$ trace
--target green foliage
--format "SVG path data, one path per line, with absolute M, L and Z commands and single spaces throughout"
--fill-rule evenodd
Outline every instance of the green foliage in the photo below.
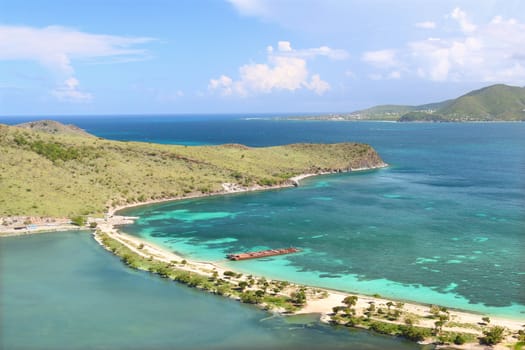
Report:
M 495 326 L 490 328 L 483 331 L 484 337 L 480 338 L 480 340 L 481 344 L 490 345 L 494 345 L 500 343 L 503 339 L 504 337 L 505 327 Z
M 404 337 L 410 340 L 419 342 L 430 336 L 431 336 L 431 332 L 429 329 L 420 327 L 408 326 L 401 326 L 399 327 L 400 331 L 400 334 Z
M 80 153 L 78 149 L 71 147 L 67 147 L 62 144 L 55 142 L 46 142 L 38 140 L 31 144 L 31 150 L 37 153 L 54 162 L 54 161 L 58 160 L 67 161 L 80 158 Z
M 444 122 L 449 121 L 444 117 L 436 113 L 432 113 L 416 111 L 415 111 L 404 114 L 400 117 L 399 121 L 402 122 L 425 121 L 429 122 Z
M 356 296 L 351 295 L 346 297 L 345 297 L 342 302 L 346 305 L 350 307 L 353 306 L 355 306 L 358 300 L 358 297 Z
M 463 335 L 459 334 L 454 338 L 454 339 L 453 343 L 457 345 L 463 345 L 466 341 L 466 339 Z
M 76 216 L 71 218 L 71 222 L 73 225 L 80 226 L 85 226 L 87 221 L 86 222 L 86 217 L 82 216 Z
M 372 323 L 371 321 L 369 328 L 374 331 L 381 334 L 396 335 L 400 332 L 400 326 L 396 324 L 394 324 L 383 322 L 377 321 L 373 321 Z
M 291 293 L 290 300 L 293 304 L 297 306 L 301 306 L 305 304 L 306 302 L 306 296 L 304 290 L 296 290 L 296 291 Z
M 257 304 L 261 302 L 261 297 L 257 295 L 254 291 L 246 291 L 240 294 L 240 298 L 241 302 L 251 304 Z

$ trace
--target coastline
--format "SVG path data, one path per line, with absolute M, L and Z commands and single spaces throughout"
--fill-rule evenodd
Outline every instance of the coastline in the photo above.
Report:
M 236 184 L 226 183 L 222 183 L 223 190 L 210 193 L 192 193 L 182 196 L 177 196 L 132 203 L 109 207 L 108 211 L 104 214 L 105 218 L 88 218 L 88 223 L 93 222 L 99 224 L 115 215 L 119 211 L 130 208 L 160 203 L 183 200 L 209 197 L 240 193 L 251 192 L 275 190 L 294 187 L 298 186 L 300 181 L 306 178 L 315 176 L 324 175 L 372 170 L 388 167 L 387 163 L 382 162 L 376 166 L 359 168 L 351 168 L 345 171 L 325 171 L 314 173 L 299 174 L 288 179 L 283 184 L 266 186 L 256 185 L 245 187 Z M 8 217 L 0 217 L 0 238 L 36 234 L 46 232 L 51 232 L 75 230 L 81 230 L 86 228 L 72 224 L 70 220 L 65 218 L 48 218 L 32 216 L 16 216 L 15 219 Z M 7 220 L 11 223 L 6 224 Z M 29 221 L 29 224 L 24 223 Z
M 106 235 L 123 245 L 134 253 L 148 260 L 170 265 L 187 272 L 209 278 L 213 276 L 229 276 L 232 270 L 214 262 L 198 261 L 188 259 L 146 240 L 119 231 L 112 222 L 99 226 L 100 233 Z M 332 290 L 289 283 L 290 289 L 281 295 L 292 295 L 294 288 L 300 289 L 305 288 L 307 297 L 305 305 L 291 313 L 283 309 L 271 310 L 282 315 L 297 314 L 319 314 L 321 322 L 334 324 L 333 313 L 334 307 L 342 307 L 344 299 L 349 296 L 357 296 L 357 301 L 354 307 L 354 317 L 364 317 L 372 304 L 379 308 L 390 309 L 389 305 L 400 305 L 398 301 L 386 298 Z M 476 339 L 483 336 L 483 319 L 485 315 L 453 309 L 445 309 L 450 323 L 442 327 L 442 331 L 447 332 L 469 334 Z M 435 320 L 432 316 L 434 306 L 410 302 L 403 302 L 400 310 L 403 317 L 396 320 L 386 321 L 382 319 L 377 319 L 378 321 L 401 326 L 406 324 L 406 318 L 413 318 L 418 327 L 430 329 L 435 329 Z M 490 326 L 501 326 L 514 334 L 523 328 L 523 321 L 503 318 L 503 317 L 490 316 Z M 449 344 L 445 348 L 470 349 L 486 349 L 485 345 L 470 342 L 462 346 Z M 228 281 L 234 285 L 247 281 L 248 277 L 233 270 L 236 276 L 228 277 Z M 281 281 L 269 279 L 263 276 L 249 276 L 256 280 L 263 279 L 270 284 L 274 283 L 278 284 Z M 105 245 L 99 234 L 93 233 L 95 240 L 105 249 L 111 251 L 109 247 Z M 495 349 L 508 349 L 506 345 L 501 344 L 491 347 Z M 511 344 L 514 339 L 509 334 L 504 341 Z M 114 218 L 120 223 L 122 217 L 116 216 Z M 367 328 L 357 325 L 351 325 L 357 328 Z M 239 300 L 239 298 L 231 295 L 229 297 Z M 179 262 L 175 266 L 173 262 Z M 265 305 L 260 305 L 265 309 Z
M 117 215 L 119 211 L 133 207 L 171 201 L 247 192 L 278 189 L 298 186 L 301 180 L 313 176 L 337 173 L 337 171 L 303 174 L 290 178 L 283 184 L 272 186 L 260 186 L 242 187 L 231 184 L 223 184 L 223 190 L 208 194 L 192 194 L 185 196 L 153 200 L 108 208 L 105 219 L 93 219 L 97 224 L 97 231 L 107 234 L 113 239 L 126 247 L 134 253 L 144 258 L 166 264 L 171 264 L 175 261 L 184 261 L 184 264 L 179 264 L 177 268 L 192 273 L 209 277 L 217 274 L 226 276 L 224 272 L 232 272 L 228 268 L 212 262 L 189 260 L 155 244 L 119 231 L 118 226 L 130 223 L 137 218 Z M 321 322 L 333 323 L 333 308 L 343 305 L 343 298 L 350 296 L 356 296 L 358 300 L 355 306 L 355 316 L 363 316 L 371 304 L 390 308 L 387 304 L 396 302 L 395 300 L 359 294 L 342 292 L 328 289 L 291 284 L 291 285 L 319 292 L 312 292 L 308 295 L 306 304 L 294 313 L 299 314 L 320 314 Z M 476 337 L 482 336 L 482 319 L 484 315 L 458 310 L 447 310 L 453 326 L 443 327 L 443 331 L 469 333 Z M 431 306 L 412 302 L 403 302 L 403 314 L 415 316 L 418 320 L 417 327 L 434 328 L 434 319 L 430 317 L 431 313 Z M 500 325 L 513 332 L 521 331 L 524 320 L 516 320 L 488 315 L 491 317 L 490 326 Z M 0 228 L 0 237 L 22 235 L 52 231 L 49 229 L 42 228 L 32 231 L 15 234 L 5 234 Z M 484 346 L 469 342 L 467 346 L 446 345 L 460 349 L 484 349 Z M 54 227 L 53 231 L 77 229 L 87 229 L 71 225 L 64 225 L 60 227 Z M 348 171 L 361 171 L 382 168 L 388 166 L 385 162 L 377 167 L 354 169 Z M 227 278 L 235 284 L 246 280 L 245 276 Z M 93 237 L 101 246 L 111 251 L 95 232 Z M 392 324 L 400 325 L 405 324 L 404 320 L 388 321 Z M 287 314 L 286 310 L 276 310 L 281 314 Z M 266 278 L 261 275 L 254 278 Z M 512 341 L 507 336 L 506 341 Z M 318 296 L 320 292 L 324 297 Z

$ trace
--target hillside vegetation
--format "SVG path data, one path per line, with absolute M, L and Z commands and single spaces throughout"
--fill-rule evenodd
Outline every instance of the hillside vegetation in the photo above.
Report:
M 470 92 L 453 100 L 448 100 L 441 102 L 415 106 L 378 106 L 357 113 L 361 114 L 366 119 L 384 119 L 404 121 L 435 121 L 439 122 L 454 121 L 525 121 L 525 88 L 499 84 L 494 85 Z
M 156 199 L 221 192 L 223 183 L 234 183 L 243 186 L 268 186 L 286 183 L 290 177 L 303 173 L 326 171 L 342 171 L 350 168 L 373 167 L 383 164 L 381 159 L 369 145 L 351 143 L 333 144 L 299 144 L 262 148 L 250 148 L 242 145 L 202 146 L 179 146 L 132 142 L 109 141 L 79 132 L 69 132 L 71 126 L 52 127 L 52 130 L 66 128 L 66 130 L 51 132 L 45 128 L 0 125 L 0 216 L 19 215 L 44 216 L 70 216 L 104 213 L 110 206 Z
M 381 105 L 347 114 L 339 114 L 291 117 L 280 119 L 313 120 L 379 120 L 408 122 L 421 121 L 444 122 L 491 121 L 525 121 L 525 88 L 498 84 L 470 92 L 455 99 L 415 106 L 405 105 Z

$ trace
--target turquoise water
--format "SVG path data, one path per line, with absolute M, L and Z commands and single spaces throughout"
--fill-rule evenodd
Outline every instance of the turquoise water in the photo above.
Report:
M 251 124 L 253 146 L 301 141 L 343 141 L 349 139 L 372 144 L 391 166 L 387 169 L 362 173 L 327 176 L 306 180 L 300 188 L 167 203 L 125 210 L 126 214 L 142 217 L 135 224 L 124 227 L 125 231 L 153 241 L 191 258 L 221 262 L 239 270 L 325 287 L 442 305 L 489 314 L 525 319 L 525 259 L 523 255 L 525 218 L 525 184 L 525 123 L 427 124 L 279 122 L 273 121 L 230 121 L 225 123 L 238 131 L 226 131 L 229 142 L 242 142 Z M 261 260 L 230 263 L 223 260 L 226 253 L 297 245 L 303 253 Z M 195 140 L 204 142 L 205 138 L 194 135 Z
M 269 348 L 290 349 L 419 349 L 418 345 L 397 339 L 322 325 L 313 318 L 286 319 L 272 316 L 253 307 L 192 289 L 147 273 L 127 268 L 119 259 L 102 249 L 91 237 L 90 233 L 74 231 L 0 239 L 0 349 L 214 349 L 265 349 Z

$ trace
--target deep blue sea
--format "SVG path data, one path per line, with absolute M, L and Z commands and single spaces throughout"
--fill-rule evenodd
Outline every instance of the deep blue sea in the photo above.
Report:
M 436 304 L 494 315 L 501 315 L 525 319 L 525 257 L 525 123 L 442 123 L 330 122 L 277 121 L 240 116 L 138 116 L 63 118 L 58 120 L 73 123 L 98 136 L 113 139 L 190 145 L 240 143 L 255 147 L 300 142 L 332 142 L 353 141 L 371 144 L 391 167 L 385 169 L 360 173 L 332 175 L 306 179 L 299 188 L 180 201 L 130 209 L 124 213 L 141 217 L 135 224 L 124 227 L 125 231 L 152 241 L 193 259 L 212 260 L 239 270 L 323 287 Z M 302 253 L 255 261 L 227 262 L 224 257 L 226 253 L 257 249 L 290 246 L 301 247 Z

